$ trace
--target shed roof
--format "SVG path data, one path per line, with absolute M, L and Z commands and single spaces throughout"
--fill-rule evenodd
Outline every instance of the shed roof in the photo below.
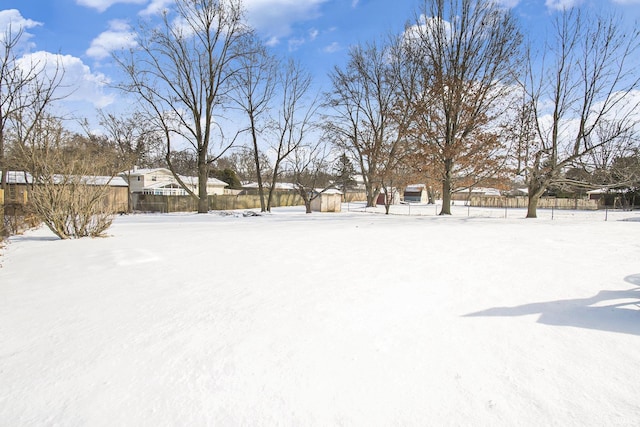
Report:
M 112 187 L 127 187 L 128 185 L 124 179 L 118 176 L 113 177 L 107 176 L 81 176 L 82 181 L 89 185 L 108 185 Z M 30 173 L 22 171 L 7 171 L 7 184 L 19 184 L 24 185 L 33 183 L 33 177 Z M 54 180 L 61 183 L 63 175 L 54 175 Z
M 339 190 L 334 188 L 331 188 L 327 189 L 315 189 L 314 191 L 318 193 L 325 194 L 336 195 L 340 195 L 344 194 Z

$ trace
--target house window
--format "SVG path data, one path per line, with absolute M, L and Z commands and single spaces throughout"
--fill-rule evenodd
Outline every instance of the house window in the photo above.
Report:
M 157 181 L 157 176 L 152 176 L 152 181 Z
M 140 181 L 141 179 L 141 178 L 139 175 L 137 178 L 137 181 Z

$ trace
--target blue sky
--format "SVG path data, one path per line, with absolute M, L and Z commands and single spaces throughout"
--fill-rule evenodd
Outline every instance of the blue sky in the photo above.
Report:
M 111 60 L 110 51 L 128 46 L 134 41 L 131 32 L 140 19 L 152 18 L 172 0 L 0 0 L 0 26 L 4 30 L 11 21 L 13 27 L 22 26 L 25 31 L 24 51 L 47 57 L 58 55 L 62 58 L 68 83 L 74 89 L 67 103 L 72 113 L 90 115 L 92 109 L 114 105 L 119 94 L 108 85 L 116 81 L 117 71 Z M 316 75 L 317 82 L 326 83 L 327 72 L 336 64 L 343 64 L 350 45 L 377 39 L 391 32 L 398 34 L 415 13 L 421 0 L 245 0 L 249 21 L 272 48 L 283 55 L 291 55 L 297 58 Z M 640 0 L 499 0 L 504 7 L 510 7 L 534 40 L 541 39 L 544 25 L 549 22 L 558 8 L 579 5 L 617 11 L 630 23 L 640 18 Z

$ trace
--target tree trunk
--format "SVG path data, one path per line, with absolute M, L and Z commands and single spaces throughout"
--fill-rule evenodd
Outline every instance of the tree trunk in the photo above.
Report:
M 200 159 L 198 161 L 198 213 L 208 213 L 209 208 L 209 204 L 207 191 L 208 171 L 208 165 Z
M 434 204 L 435 202 L 435 196 L 432 188 L 431 189 L 431 186 L 427 187 L 427 192 L 428 204 Z
M 262 174 L 260 166 L 259 151 L 256 130 L 255 119 L 252 113 L 250 115 L 251 129 L 253 148 L 254 159 L 256 170 L 257 179 L 258 187 L 258 192 L 260 200 L 261 212 L 266 212 L 267 208 L 266 208 L 262 178 Z
M 537 218 L 537 209 L 539 198 L 532 195 L 529 195 L 528 199 L 528 203 L 527 212 L 526 218 Z
M 453 162 L 450 160 L 445 160 L 445 172 L 443 182 L 443 190 L 442 199 L 443 201 L 441 211 L 438 215 L 451 215 L 451 185 L 452 177 L 451 170 L 453 166 Z
M 393 194 L 393 190 L 391 190 L 391 194 L 390 196 L 388 192 L 385 192 L 385 214 L 388 215 L 389 215 L 391 204 L 393 203 L 393 199 L 394 195 Z
M 545 190 L 544 186 L 533 185 L 535 186 L 530 185 L 528 189 L 528 202 L 527 213 L 526 218 L 537 218 L 537 209 L 539 200 Z
M 376 206 L 376 202 L 377 194 L 374 194 L 373 185 L 372 185 L 368 183 L 366 185 L 365 183 L 366 193 L 366 199 L 367 203 L 366 207 L 374 207 Z

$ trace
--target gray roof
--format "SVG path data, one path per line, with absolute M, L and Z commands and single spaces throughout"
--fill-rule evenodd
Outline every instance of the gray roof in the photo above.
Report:
M 108 185 L 112 187 L 127 187 L 128 185 L 126 181 L 122 178 L 117 176 L 116 177 L 102 176 L 83 176 L 82 180 L 89 185 Z M 33 183 L 33 178 L 30 173 L 21 171 L 7 171 L 7 184 L 20 184 L 24 185 Z M 54 180 L 61 182 L 62 180 L 62 175 L 54 175 Z

